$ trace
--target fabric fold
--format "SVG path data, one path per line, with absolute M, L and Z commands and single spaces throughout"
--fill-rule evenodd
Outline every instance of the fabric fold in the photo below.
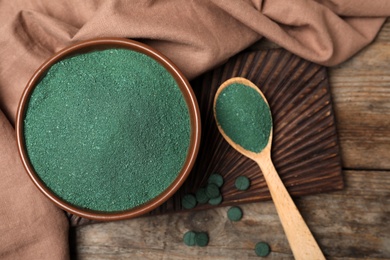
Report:
M 0 228 L 0 259 L 68 259 L 68 247 L 67 243 L 68 235 L 68 221 L 64 212 L 56 207 L 36 189 L 26 173 L 18 156 L 14 130 L 0 110 L 0 172 L 2 180 L 0 183 L 0 217 L 1 221 Z

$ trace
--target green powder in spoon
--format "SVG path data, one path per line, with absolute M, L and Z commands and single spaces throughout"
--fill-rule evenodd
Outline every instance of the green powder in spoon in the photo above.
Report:
M 216 117 L 219 124 L 227 136 L 233 141 L 247 150 L 257 153 L 261 152 L 265 147 L 267 145 L 272 128 L 272 118 L 268 104 L 256 90 L 243 84 L 235 83 L 228 86 L 221 91 L 216 102 Z
M 79 207 L 100 211 L 111 212 L 129 209 L 144 203 L 154 198 L 164 191 L 176 178 L 185 161 L 190 141 L 190 123 L 188 107 L 176 82 L 164 67 L 148 56 L 137 52 L 123 49 L 109 49 L 82 54 L 65 59 L 52 66 L 33 91 L 27 106 L 24 122 L 24 134 L 27 153 L 34 170 L 48 187 L 58 196 L 69 203 Z

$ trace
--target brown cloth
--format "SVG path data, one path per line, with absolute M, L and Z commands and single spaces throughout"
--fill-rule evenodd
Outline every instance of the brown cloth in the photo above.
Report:
M 53 53 L 70 44 L 91 38 L 112 36 L 129 38 L 145 42 L 159 50 L 171 59 L 190 79 L 218 65 L 263 37 L 308 60 L 328 66 L 336 65 L 346 60 L 372 41 L 390 12 L 390 0 L 302 0 L 290 1 L 274 0 L 270 1 L 252 0 L 146 0 L 142 1 L 120 0 L 76 0 L 61 1 L 45 0 L 14 0 L 0 2 L 0 175 L 1 179 L 0 194 L 0 259 L 68 259 L 67 220 L 64 214 L 41 195 L 28 178 L 20 162 L 16 147 L 13 126 L 19 98 L 29 78 L 37 67 Z

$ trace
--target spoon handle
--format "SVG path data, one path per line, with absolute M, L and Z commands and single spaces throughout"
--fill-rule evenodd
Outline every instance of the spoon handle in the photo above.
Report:
M 292 199 L 280 178 L 273 164 L 269 154 L 264 155 L 257 157 L 256 161 L 262 171 L 277 211 L 291 248 L 295 259 L 305 259 L 316 260 L 325 259 L 323 254 L 312 234 Z

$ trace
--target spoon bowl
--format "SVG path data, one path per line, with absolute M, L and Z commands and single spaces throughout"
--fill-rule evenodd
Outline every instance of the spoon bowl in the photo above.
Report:
M 235 150 L 254 161 L 259 165 L 269 189 L 271 195 L 294 256 L 297 259 L 326 259 L 292 199 L 279 176 L 272 162 L 271 156 L 272 130 L 272 117 L 269 105 L 264 95 L 255 84 L 245 78 L 237 77 L 225 81 L 219 88 L 216 93 L 214 101 L 214 114 L 219 131 L 224 138 Z M 246 141 L 251 138 L 250 142 Z
M 268 102 L 264 95 L 255 84 L 248 80 L 244 78 L 239 77 L 235 77 L 228 80 L 223 83 L 218 89 L 215 96 L 214 103 L 214 113 L 216 120 L 218 129 L 226 141 L 236 150 L 245 156 L 255 161 L 256 161 L 258 157 L 263 156 L 266 154 L 270 154 L 271 150 L 272 136 L 273 138 L 272 116 L 270 111 Z M 263 136 L 262 140 L 265 144 L 255 151 L 242 146 L 237 141 L 233 140 L 229 133 L 226 133 L 224 129 L 223 124 L 220 120 L 224 119 L 218 116 L 222 113 L 219 109 L 220 113 L 217 113 L 217 101 L 219 101 L 218 97 L 220 97 L 221 93 L 227 90 L 227 88 L 233 85 L 241 85 L 247 87 L 251 89 L 252 95 L 257 93 L 263 102 L 263 110 L 267 109 L 266 110 L 264 115 L 257 115 L 264 118 L 266 116 L 269 122 L 267 135 Z M 235 118 L 229 118 L 226 120 L 235 120 L 239 119 L 237 113 Z M 232 104 L 226 104 L 226 108 L 221 109 L 227 109 Z M 244 105 L 248 108 L 248 103 Z M 246 102 L 250 102 L 249 100 L 245 100 Z M 243 138 L 247 138 L 247 136 L 243 136 Z M 251 100 L 254 102 L 257 100 Z M 231 113 L 234 111 L 228 111 Z M 243 132 L 242 135 L 246 135 Z

